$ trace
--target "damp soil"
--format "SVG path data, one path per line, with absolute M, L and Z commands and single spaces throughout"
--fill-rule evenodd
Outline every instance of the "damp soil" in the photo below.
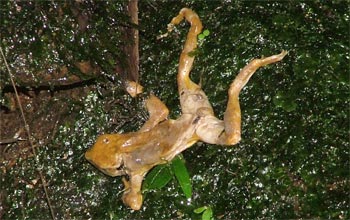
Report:
M 68 121 L 74 120 L 74 114 L 68 114 L 72 112 L 67 102 L 79 101 L 81 97 L 86 95 L 90 88 L 82 86 L 83 87 L 72 88 L 68 90 L 55 91 L 45 90 L 36 90 L 36 89 L 24 91 L 19 88 L 18 97 L 23 110 L 24 116 L 30 130 L 30 136 L 35 148 L 40 148 L 40 146 L 46 145 L 52 141 L 56 134 L 58 127 Z M 9 169 L 14 169 L 19 158 L 24 158 L 33 157 L 33 152 L 29 143 L 24 121 L 21 113 L 16 95 L 12 88 L 4 89 L 3 95 L 7 98 L 9 102 L 7 106 L 2 106 L 0 113 L 1 122 L 0 125 L 0 132 L 1 150 L 0 159 L 1 169 L 5 172 Z

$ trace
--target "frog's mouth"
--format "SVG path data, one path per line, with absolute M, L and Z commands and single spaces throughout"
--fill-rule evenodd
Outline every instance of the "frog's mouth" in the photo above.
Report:
M 126 173 L 125 168 L 123 163 L 119 165 L 112 166 L 106 167 L 101 167 L 101 166 L 96 164 L 94 161 L 89 158 L 86 159 L 95 167 L 101 171 L 105 174 L 113 177 L 116 176 L 125 175 Z
M 115 176 L 125 175 L 126 173 L 124 169 L 124 167 L 116 167 L 112 168 L 101 168 L 100 170 L 107 175 L 114 177 Z

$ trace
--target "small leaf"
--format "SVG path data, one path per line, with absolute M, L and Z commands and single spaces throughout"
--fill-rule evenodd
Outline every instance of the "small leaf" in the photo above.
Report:
M 202 213 L 203 212 L 207 209 L 207 206 L 202 206 L 204 207 L 200 207 L 194 210 L 195 213 L 198 214 Z
M 205 37 L 205 35 L 203 34 L 199 34 L 198 37 L 199 40 L 203 40 Z
M 191 198 L 192 194 L 192 185 L 191 183 L 189 174 L 184 162 L 184 160 L 179 156 L 178 156 L 174 158 L 171 164 L 173 171 L 187 199 Z
M 211 32 L 207 29 L 203 31 L 203 35 L 206 37 L 207 35 L 208 37 L 210 33 Z
M 143 191 L 147 190 L 158 189 L 162 188 L 163 187 L 171 180 L 173 176 L 170 170 L 168 165 L 161 165 L 157 166 L 149 172 L 145 179 L 143 186 Z
M 198 49 L 194 49 L 196 50 L 193 50 L 189 52 L 188 53 L 189 56 L 192 57 L 197 56 L 199 54 L 199 50 Z
M 209 207 L 203 212 L 202 216 L 202 220 L 211 220 L 213 216 L 213 213 L 211 207 Z
M 286 110 L 288 112 L 290 112 L 296 110 L 297 106 L 297 104 L 293 101 L 289 101 L 288 103 L 287 101 L 283 107 L 285 111 Z

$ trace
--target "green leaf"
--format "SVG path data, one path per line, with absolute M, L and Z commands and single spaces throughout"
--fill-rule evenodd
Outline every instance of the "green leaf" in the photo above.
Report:
M 202 216 L 202 220 L 211 220 L 213 216 L 213 213 L 211 207 L 209 207 L 203 212 Z
M 156 189 L 160 189 L 166 185 L 172 178 L 173 176 L 170 169 L 168 165 L 160 165 L 158 166 L 157 166 L 148 173 L 143 184 L 143 191 L 148 190 Z
M 199 40 L 203 40 L 205 37 L 205 35 L 203 34 L 199 34 L 198 37 Z
M 192 197 L 192 185 L 191 183 L 189 174 L 184 162 L 183 158 L 180 156 L 178 156 L 174 158 L 171 164 L 171 166 L 176 177 L 187 199 Z
M 202 206 L 204 207 L 200 207 L 194 210 L 195 213 L 198 214 L 202 213 L 203 212 L 207 209 L 207 206 Z

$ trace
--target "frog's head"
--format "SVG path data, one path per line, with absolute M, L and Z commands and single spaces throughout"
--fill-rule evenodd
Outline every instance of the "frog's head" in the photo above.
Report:
M 93 147 L 88 150 L 85 154 L 85 158 L 96 167 L 104 173 L 111 176 L 117 176 L 121 174 L 121 167 L 123 162 L 122 158 L 122 154 L 118 152 L 118 139 L 120 139 L 119 134 L 106 134 L 99 136 L 96 142 Z

